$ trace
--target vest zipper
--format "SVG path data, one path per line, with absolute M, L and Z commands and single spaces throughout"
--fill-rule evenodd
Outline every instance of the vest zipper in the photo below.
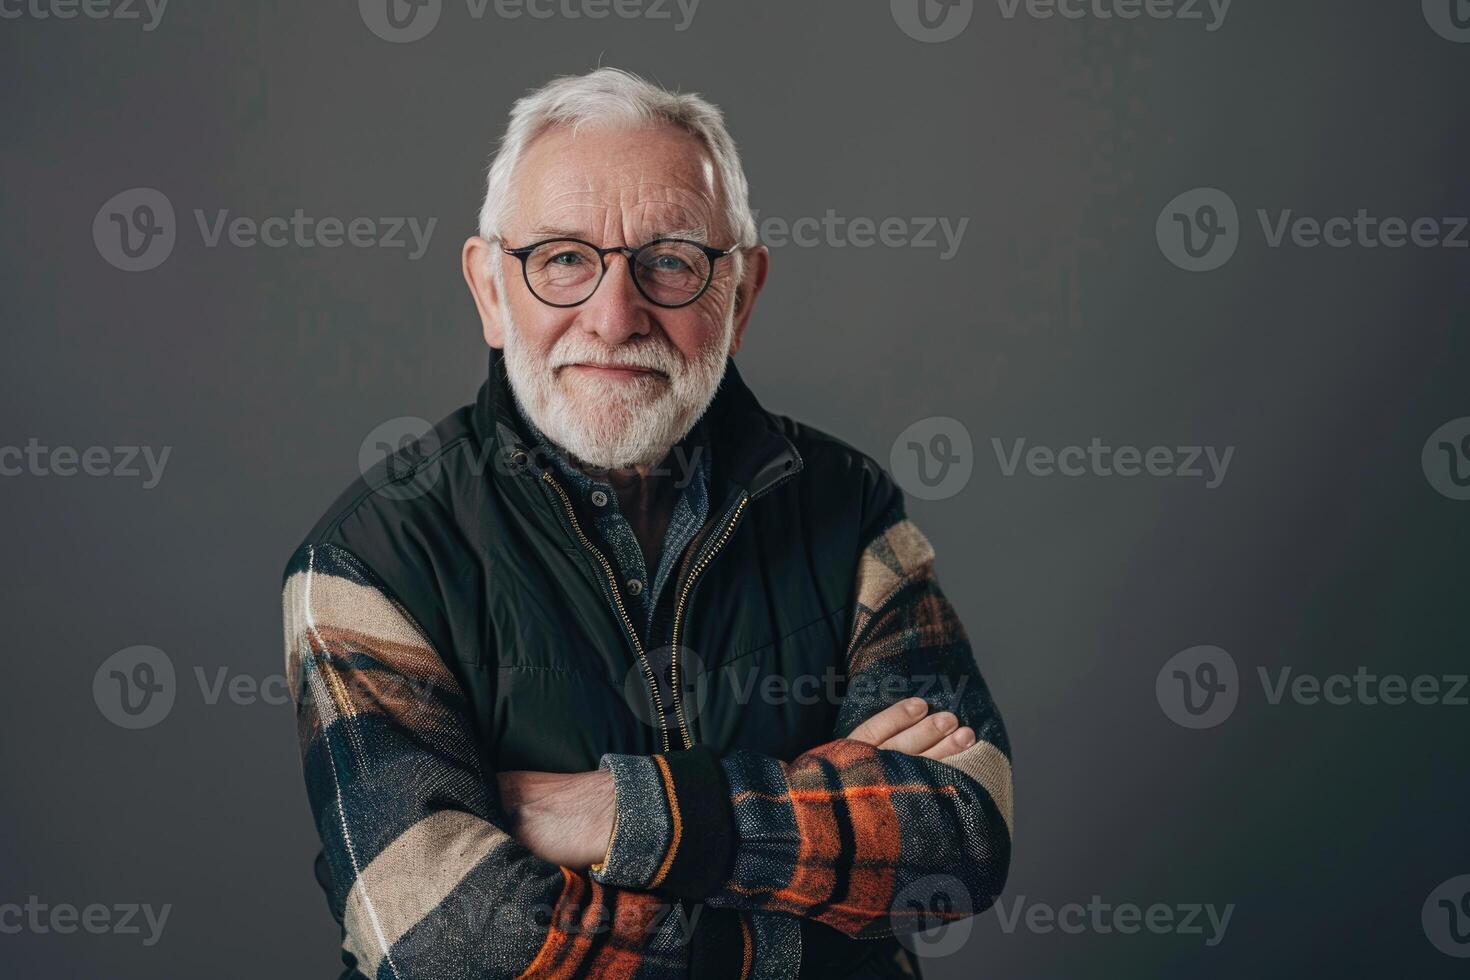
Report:
M 663 748 L 666 753 L 670 749 L 663 706 L 654 674 L 623 603 L 616 582 L 616 577 L 609 562 L 582 531 L 569 497 L 549 472 L 543 472 L 542 477 L 555 491 L 562 500 L 574 532 L 585 548 L 595 556 L 604 570 L 619 616 L 634 647 L 656 710 Z M 673 695 L 677 705 L 677 688 Z
M 686 724 L 679 694 L 679 635 L 682 613 L 693 586 L 702 571 L 728 539 L 738 523 L 749 498 L 748 494 L 743 494 L 717 539 L 698 561 L 685 579 L 674 610 L 670 652 L 671 660 L 671 688 L 676 718 L 684 750 L 694 746 Z

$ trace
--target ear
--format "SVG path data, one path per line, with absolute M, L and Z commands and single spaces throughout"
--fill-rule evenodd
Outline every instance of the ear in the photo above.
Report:
M 736 288 L 734 300 L 735 320 L 731 343 L 730 354 L 737 353 L 743 341 L 743 335 L 754 307 L 755 301 L 764 287 L 769 270 L 769 251 L 764 245 L 758 245 L 744 250 L 744 267 L 741 281 Z
M 500 297 L 491 268 L 491 263 L 501 260 L 500 249 L 483 238 L 472 236 L 465 241 L 462 251 L 462 271 L 482 321 L 482 333 L 489 347 L 502 348 L 504 343 L 504 326 L 501 322 L 500 309 Z

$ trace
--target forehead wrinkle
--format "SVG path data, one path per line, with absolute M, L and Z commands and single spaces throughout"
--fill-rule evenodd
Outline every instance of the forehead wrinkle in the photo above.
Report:
M 653 124 L 635 127 L 594 127 L 584 130 L 551 127 L 531 141 L 521 166 L 529 184 L 546 188 L 550 182 L 595 191 L 599 182 L 609 191 L 648 181 L 663 185 L 678 185 L 712 201 L 720 195 L 717 167 L 707 147 L 694 136 L 681 130 Z M 638 138 L 629 141 L 630 132 Z
M 629 201 L 588 200 L 586 190 L 569 190 L 558 192 L 535 222 L 533 234 L 579 231 L 575 236 L 591 240 L 621 234 L 626 240 L 621 244 L 637 244 L 678 232 L 680 237 L 708 240 L 712 215 L 705 201 L 697 200 L 697 196 L 660 186 L 660 193 L 652 198 L 642 197 Z M 613 244 L 611 238 L 602 244 Z
M 575 170 L 557 163 L 548 171 L 542 173 L 537 183 L 542 187 L 559 184 L 558 192 L 577 191 L 599 194 L 620 195 L 630 191 L 638 192 L 643 188 L 672 189 L 712 200 L 715 196 L 714 184 L 703 168 L 692 174 L 680 167 L 654 167 L 643 160 L 627 164 L 601 163 Z

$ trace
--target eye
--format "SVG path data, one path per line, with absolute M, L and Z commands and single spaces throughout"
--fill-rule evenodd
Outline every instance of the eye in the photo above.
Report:
M 579 264 L 584 261 L 585 257 L 575 250 L 567 250 L 554 253 L 548 260 L 548 264 L 553 264 L 565 266 L 573 266 Z
M 655 257 L 654 264 L 657 271 L 666 272 L 680 272 L 689 268 L 688 264 L 678 255 L 665 253 Z

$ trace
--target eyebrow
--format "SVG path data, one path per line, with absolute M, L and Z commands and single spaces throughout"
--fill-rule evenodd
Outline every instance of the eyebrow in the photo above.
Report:
M 701 226 L 657 230 L 639 243 L 662 238 L 681 238 L 708 244 L 708 228 Z M 584 230 L 557 226 L 539 226 L 529 231 L 530 241 L 539 241 L 555 238 L 572 238 L 590 241 Z

